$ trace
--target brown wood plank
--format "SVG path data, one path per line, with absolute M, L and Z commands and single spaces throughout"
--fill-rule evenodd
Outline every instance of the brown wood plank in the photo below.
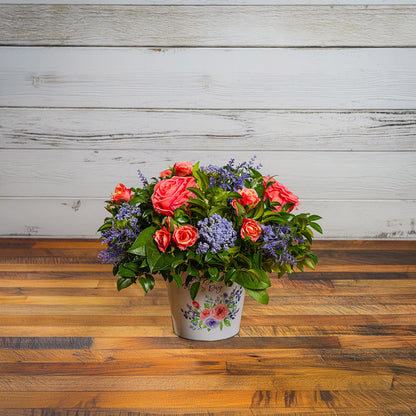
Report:
M 373 410 L 380 409 L 394 402 L 398 409 L 407 410 L 411 407 L 405 403 L 412 403 L 414 391 L 402 388 L 394 391 L 388 391 L 368 390 L 364 392 L 348 391 L 329 391 L 325 390 L 315 391 L 309 390 L 287 391 L 276 390 L 272 391 L 265 390 L 247 391 L 229 390 L 225 391 L 209 390 L 192 394 L 192 408 L 198 408 L 225 409 L 230 410 L 243 407 L 256 408 L 272 407 L 276 410 L 283 410 L 289 407 L 311 407 L 327 409 L 329 407 L 369 409 Z M 77 407 L 81 401 L 85 407 L 110 408 L 123 408 L 127 402 L 132 408 L 141 409 L 171 409 L 186 408 L 190 403 L 189 391 L 166 391 L 162 390 L 147 392 L 120 392 L 115 390 L 112 394 L 94 391 L 82 392 L 31 392 L 0 392 L 0 403 L 7 403 L 8 408 L 22 408 L 56 407 Z

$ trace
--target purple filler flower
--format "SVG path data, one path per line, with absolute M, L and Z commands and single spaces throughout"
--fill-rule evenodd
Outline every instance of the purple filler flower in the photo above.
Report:
M 220 324 L 220 322 L 216 320 L 212 317 L 208 317 L 204 322 L 204 324 L 208 327 L 206 328 L 212 329 L 217 328 Z

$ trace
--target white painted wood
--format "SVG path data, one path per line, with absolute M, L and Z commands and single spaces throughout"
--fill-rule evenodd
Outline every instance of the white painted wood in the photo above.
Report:
M 236 149 L 254 152 L 258 149 L 276 151 L 416 151 L 416 111 L 336 112 L 295 111 L 273 110 L 262 111 L 242 110 L 168 110 L 96 109 L 28 108 L 1 108 L 0 113 L 0 149 L 55 149 L 102 150 L 106 149 L 139 151 L 166 148 L 187 151 L 191 149 L 232 151 Z
M 97 5 L 20 5 L 5 5 L 0 8 L 0 41 L 2 45 L 50 45 L 151 46 L 275 46 L 279 47 L 300 46 L 416 46 L 416 6 L 281 6 L 141 6 Z
M 71 0 L 70 4 L 107 4 L 130 5 L 409 5 L 414 5 L 414 0 L 292 0 L 294 1 L 286 0 Z M 0 4 L 68 4 L 70 0 L 0 0 Z
M 322 225 L 324 232 L 323 236 L 316 232 L 316 238 L 331 239 L 335 238 L 358 239 L 415 239 L 416 233 L 415 222 L 416 200 L 403 201 L 367 200 L 353 201 L 307 200 L 303 202 L 299 212 L 319 213 L 324 218 L 318 222 Z M 9 236 L 22 237 L 28 236 L 49 237 L 77 237 L 94 238 L 98 237 L 96 231 L 103 221 L 106 215 L 104 200 L 98 199 L 6 199 L 2 198 L 0 202 L 0 216 L 9 220 L 0 222 L 0 236 L 5 237 Z
M 224 165 L 232 156 L 238 161 L 248 161 L 256 152 L 264 174 L 277 175 L 279 180 L 301 198 L 314 199 L 384 199 L 388 200 L 407 199 L 416 199 L 416 158 L 414 152 L 316 152 L 242 151 L 182 151 L 162 147 L 157 150 L 147 151 L 95 150 L 91 151 L 81 150 L 3 150 L 0 154 L 0 195 L 10 197 L 30 196 L 35 197 L 99 197 L 108 198 L 114 191 L 115 186 L 119 181 L 130 187 L 141 186 L 137 174 L 138 167 L 146 177 L 158 176 L 159 172 L 176 162 L 184 160 L 195 162 L 199 160 L 202 166 L 210 164 Z
M 416 109 L 416 48 L 338 49 L 300 49 L 254 48 L 223 49 L 219 48 L 165 49 L 116 48 L 2 47 L 0 51 L 0 106 L 97 107 L 192 108 L 306 109 Z

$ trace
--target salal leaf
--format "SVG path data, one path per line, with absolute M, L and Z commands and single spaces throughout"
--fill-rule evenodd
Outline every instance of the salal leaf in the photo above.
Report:
M 200 281 L 196 281 L 191 285 L 190 292 L 191 299 L 194 300 L 196 297 L 198 293 L 200 286 Z
M 153 226 L 149 226 L 142 231 L 136 239 L 132 246 L 127 250 L 130 253 L 135 254 L 141 256 L 146 256 L 146 244 L 149 239 L 153 240 L 153 236 L 157 228 Z
M 117 290 L 119 291 L 128 287 L 134 283 L 135 283 L 135 279 L 133 278 L 128 278 L 122 277 L 120 276 L 117 281 Z
M 263 289 L 262 290 L 258 290 L 246 289 L 247 294 L 257 301 L 263 304 L 268 304 L 269 300 L 269 296 L 267 290 Z

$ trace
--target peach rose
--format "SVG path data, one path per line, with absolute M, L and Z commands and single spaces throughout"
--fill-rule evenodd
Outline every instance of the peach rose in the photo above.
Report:
M 168 178 L 172 176 L 172 171 L 171 169 L 167 169 L 159 173 L 159 177 L 162 178 Z
M 175 176 L 171 178 L 162 180 L 156 184 L 151 198 L 155 211 L 163 215 L 169 216 L 173 216 L 176 209 L 187 203 L 191 196 L 193 196 L 192 192 L 186 189 L 189 187 L 198 187 L 194 177 L 181 177 Z
M 249 211 L 250 210 L 256 206 L 261 199 L 258 197 L 257 193 L 254 189 L 250 188 L 241 188 L 243 189 L 237 191 L 242 195 L 242 198 L 237 200 L 232 200 L 232 205 L 235 209 L 238 215 L 238 211 L 236 203 L 237 202 L 241 205 L 247 207 Z
M 165 252 L 170 243 L 171 239 L 171 235 L 170 234 L 166 229 L 164 226 L 162 229 L 156 231 L 153 237 L 155 242 L 156 242 L 157 246 L 160 251 Z
M 126 201 L 128 202 L 131 198 L 131 189 L 126 188 L 123 184 L 119 183 L 118 183 L 115 189 L 115 193 L 113 194 L 112 199 L 114 201 L 122 201 L 120 200 Z
M 175 163 L 174 168 L 177 176 L 181 177 L 190 176 L 192 175 L 193 164 L 189 162 L 178 162 L 180 163 Z
M 173 234 L 173 240 L 180 250 L 184 250 L 188 247 L 194 245 L 198 237 L 198 232 L 197 228 L 191 225 L 186 225 L 176 229 Z
M 257 241 L 261 234 L 262 230 L 261 226 L 260 225 L 257 221 L 250 219 L 243 218 L 243 224 L 240 231 L 241 238 L 244 239 L 247 237 L 253 241 L 253 242 Z
M 268 182 L 273 182 L 264 191 L 264 199 L 268 198 L 272 202 L 277 202 L 281 204 L 281 206 L 275 206 L 274 211 L 280 212 L 283 206 L 288 203 L 292 203 L 296 204 L 286 211 L 291 212 L 294 208 L 296 209 L 300 205 L 298 196 L 295 195 L 290 191 L 283 185 L 278 182 L 273 178 L 268 177 L 270 176 L 265 176 L 263 179 L 264 188 Z

